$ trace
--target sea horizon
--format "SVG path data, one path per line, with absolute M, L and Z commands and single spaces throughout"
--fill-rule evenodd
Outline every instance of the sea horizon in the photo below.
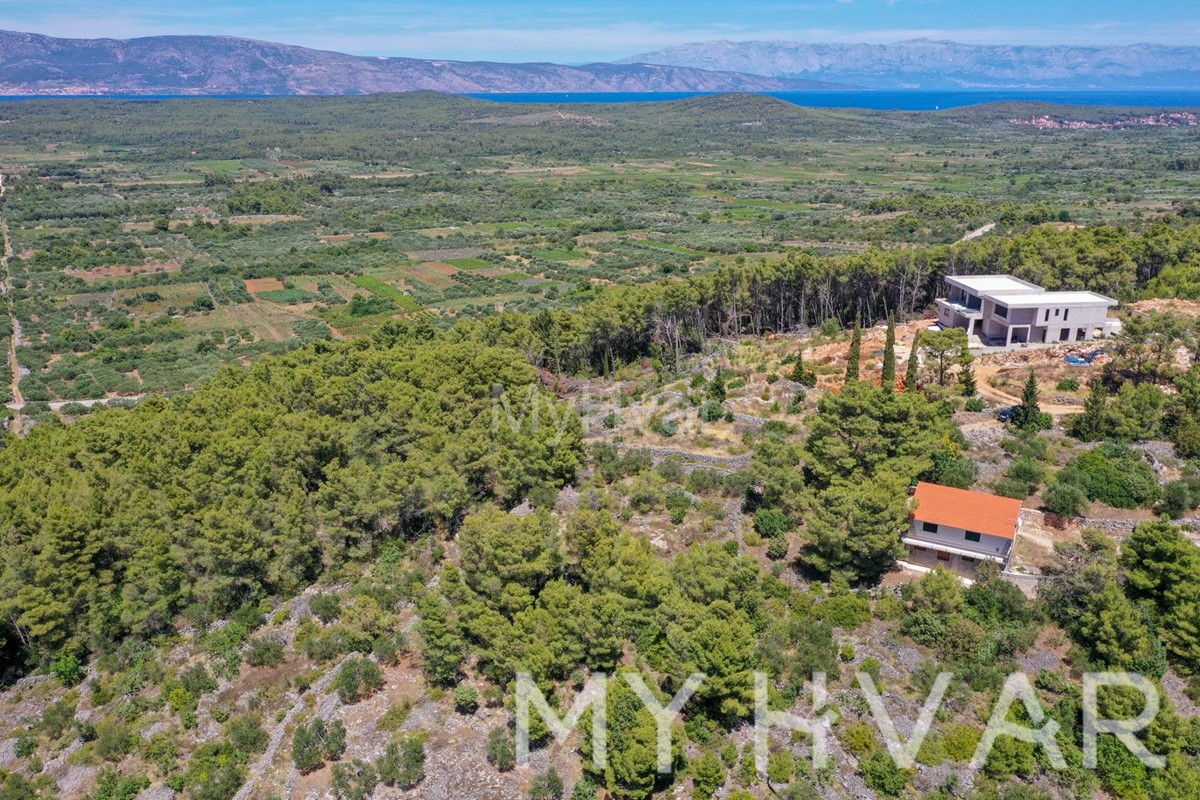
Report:
M 1067 106 L 1200 109 L 1200 89 L 1157 89 L 1091 89 L 1075 90 L 1039 89 L 881 89 L 749 92 L 536 92 L 504 93 L 449 93 L 445 94 L 503 103 L 556 104 L 619 104 L 639 102 L 662 102 L 728 94 L 751 94 L 771 97 L 800 106 L 819 108 L 853 108 L 873 110 L 934 111 L 1001 102 L 1033 102 Z M 88 94 L 84 95 L 0 95 L 0 102 L 20 102 L 44 100 L 124 100 L 150 102 L 174 100 L 255 100 L 332 97 L 369 97 L 377 95 L 290 95 L 220 94 L 202 95 Z

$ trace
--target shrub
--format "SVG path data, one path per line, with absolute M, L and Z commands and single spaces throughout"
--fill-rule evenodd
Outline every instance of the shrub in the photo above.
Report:
M 74 686 L 82 680 L 84 673 L 82 666 L 78 658 L 72 654 L 67 654 L 54 661 L 51 667 L 51 673 L 65 686 Z
M 564 792 L 563 781 L 557 770 L 552 767 L 546 771 L 535 776 L 530 785 L 529 794 L 530 800 L 561 800 Z
M 1044 495 L 1044 506 L 1047 511 L 1062 516 L 1080 516 L 1088 509 L 1088 500 L 1085 488 L 1076 483 L 1067 482 L 1060 480 L 1055 480 L 1047 489 Z
M 388 635 L 380 635 L 372 644 L 372 654 L 381 664 L 394 664 L 397 658 L 397 654 L 399 649 L 395 637 Z
M 498 726 L 494 728 L 489 732 L 486 755 L 488 761 L 500 772 L 507 772 L 512 770 L 515 766 L 516 761 L 515 746 L 513 739 L 506 729 Z
M 98 778 L 95 789 L 89 794 L 87 800 L 134 800 L 150 783 L 149 779 L 142 777 L 121 776 L 106 767 L 101 772 Z M 9 795 L 14 797 L 19 796 L 35 797 L 32 793 L 28 795 Z
M 981 737 L 981 732 L 970 725 L 959 723 L 954 723 L 947 726 L 943 734 L 942 740 L 943 748 L 950 759 L 962 762 L 970 760 L 974 755 Z
M 369 658 L 351 658 L 346 661 L 335 680 L 334 686 L 339 696 L 344 703 L 351 704 L 369 695 L 381 686 L 383 682 L 381 671 L 378 665 Z
M 472 714 L 478 709 L 479 693 L 474 687 L 466 685 L 461 685 L 456 687 L 453 694 L 455 707 L 459 713 L 468 714 Z
M 197 664 L 180 673 L 179 684 L 197 698 L 217 689 L 218 685 L 216 681 L 208 672 L 203 664 Z
M 1028 497 L 1031 492 L 1029 484 L 1005 477 L 993 484 L 993 490 L 997 495 L 1010 498 L 1023 500 Z
M 273 637 L 264 636 L 252 638 L 249 642 L 245 658 L 246 663 L 252 666 L 277 666 L 283 659 L 283 643 Z
M 377 763 L 379 780 L 388 786 L 394 786 L 404 789 L 410 789 L 418 785 L 423 779 L 425 775 L 424 769 L 426 757 L 424 736 L 418 734 L 404 737 L 398 742 L 392 742 Z
M 766 552 L 767 557 L 774 561 L 785 559 L 789 553 L 790 545 L 789 541 L 786 536 L 777 536 L 769 540 Z
M 1167 483 L 1163 490 L 1163 497 L 1158 509 L 1160 513 L 1165 514 L 1175 519 L 1179 518 L 1200 505 L 1200 499 L 1192 482 L 1184 480 L 1178 480 Z
M 1057 382 L 1056 386 L 1056 390 L 1061 391 L 1074 392 L 1079 390 L 1080 386 L 1079 381 L 1072 379 L 1064 379 Z
M 269 736 L 261 724 L 261 720 L 257 715 L 247 714 L 232 718 L 226 726 L 225 733 L 230 745 L 241 754 L 248 756 L 264 751 L 269 743 Z
M 699 413 L 700 419 L 706 422 L 715 422 L 720 420 L 724 417 L 725 411 L 720 402 L 713 400 L 708 400 L 700 408 Z
M 1087 479 L 1088 498 L 1119 508 L 1132 508 L 1151 505 L 1159 499 L 1160 491 L 1154 472 L 1142 453 L 1124 445 L 1106 443 L 1080 455 L 1072 463 Z
M 967 412 L 979 413 L 985 411 L 985 403 L 980 397 L 971 397 L 966 400 L 964 407 Z
M 857 627 L 870 619 L 870 604 L 868 600 L 855 594 L 845 593 L 831 598 L 820 605 L 817 609 L 817 614 L 832 625 L 849 630 Z
M 984 765 L 984 774 L 996 780 L 1002 780 L 1015 775 L 1023 777 L 1028 776 L 1033 770 L 1036 764 L 1035 759 L 1034 746 L 1027 742 L 1019 741 L 1007 736 L 1001 736 L 996 739 Z
M 847 723 L 841 732 L 840 740 L 847 751 L 858 757 L 862 757 L 876 749 L 877 745 L 872 728 L 864 722 L 855 721 Z
M 778 510 L 770 508 L 761 508 L 754 514 L 754 530 L 765 538 L 773 538 L 781 535 L 793 529 L 795 524 L 789 516 Z
M 870 675 L 877 689 L 880 689 L 882 664 L 879 660 L 873 657 L 866 657 L 859 666 L 859 671 Z
M 667 493 L 665 500 L 665 504 L 670 516 L 672 523 L 677 525 L 682 523 L 686 517 L 687 512 L 691 507 L 691 501 L 687 495 L 677 490 L 673 489 Z
M 327 724 L 323 719 L 318 718 L 308 725 L 298 725 L 293 734 L 293 760 L 299 772 L 306 774 L 320 768 L 325 761 L 338 759 L 345 750 L 345 727 L 339 719 Z
M 320 619 L 322 623 L 327 624 L 336 619 L 340 614 L 340 603 L 336 595 L 329 593 L 315 593 L 308 603 L 310 612 Z
M 877 750 L 869 756 L 859 762 L 859 772 L 868 786 L 881 794 L 891 797 L 898 797 L 903 793 L 909 782 L 909 773 L 899 768 L 887 753 L 881 750 Z
M 124 723 L 114 719 L 105 719 L 96 725 L 96 738 L 94 744 L 96 755 L 107 761 L 120 761 L 124 756 L 133 751 L 137 743 L 137 738 Z
M 648 426 L 651 431 L 661 436 L 669 438 L 674 436 L 678 429 L 678 422 L 668 419 L 660 414 L 653 414 L 649 421 Z
M 370 764 L 359 759 L 355 759 L 349 763 L 338 763 L 333 766 L 332 775 L 332 787 L 337 797 L 343 800 L 367 800 L 374 791 L 378 779 L 376 769 Z

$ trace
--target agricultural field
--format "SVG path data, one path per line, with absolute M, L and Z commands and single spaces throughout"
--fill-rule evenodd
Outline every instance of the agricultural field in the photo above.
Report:
M 595 124 L 533 122 L 522 107 L 416 93 L 397 97 L 271 100 L 238 106 L 213 99 L 180 104 L 96 101 L 87 114 L 52 100 L 8 105 L 0 129 L 0 170 L 7 180 L 2 212 L 12 243 L 13 313 L 20 324 L 19 359 L 30 417 L 46 414 L 45 404 L 183 390 L 226 364 L 244 363 L 303 342 L 296 329 L 339 337 L 368 333 L 389 320 L 429 311 L 441 324 L 508 311 L 575 309 L 600 286 L 657 282 L 800 253 L 849 257 L 955 243 L 986 224 L 995 238 L 1046 227 L 1120 225 L 1136 231 L 1193 214 L 1200 173 L 1173 168 L 1200 152 L 1196 135 L 1183 129 L 1047 132 L 1011 125 L 1008 118 L 1029 115 L 1028 106 L 982 107 L 938 114 L 808 110 L 761 97 L 714 97 L 645 106 L 572 106 Z M 289 113 L 311 121 L 304 134 L 283 135 Z M 437 143 L 446 129 L 458 137 L 453 155 Z M 256 141 L 279 142 L 264 154 Z M 389 128 L 407 135 L 380 138 Z

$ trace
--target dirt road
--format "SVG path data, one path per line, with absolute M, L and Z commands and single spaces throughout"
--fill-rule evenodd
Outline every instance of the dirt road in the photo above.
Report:
M 978 394 L 990 403 L 1005 406 L 1021 404 L 1021 386 L 1013 386 L 1015 394 L 1011 394 L 1006 390 L 1002 390 L 992 386 L 989 380 L 1007 367 L 996 365 L 977 365 L 975 369 Z M 1043 398 L 1039 404 L 1042 411 L 1047 413 L 1056 418 L 1083 413 L 1083 405 L 1071 404 L 1056 404 Z

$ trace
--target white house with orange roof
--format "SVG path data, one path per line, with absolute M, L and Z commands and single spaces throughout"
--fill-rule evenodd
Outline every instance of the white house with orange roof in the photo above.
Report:
M 1008 566 L 1020 527 L 1021 501 L 985 493 L 920 482 L 914 492 L 914 507 L 909 529 L 901 539 L 909 551 L 909 560 L 921 566 L 941 566 L 968 574 L 972 574 L 979 561 L 988 560 L 998 562 L 1003 568 Z

